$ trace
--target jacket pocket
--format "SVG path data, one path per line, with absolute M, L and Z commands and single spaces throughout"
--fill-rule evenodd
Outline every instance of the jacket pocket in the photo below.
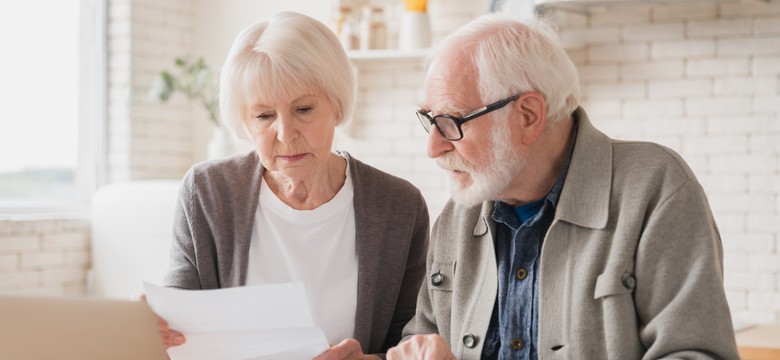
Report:
M 431 298 L 433 311 L 439 334 L 446 339 L 450 339 L 450 330 L 452 310 L 452 303 L 455 261 L 440 261 L 434 260 L 426 279 Z
M 628 294 L 632 293 L 636 285 L 636 281 L 633 273 L 627 270 L 626 267 L 621 265 L 622 266 L 608 266 L 606 270 L 597 277 L 594 295 L 594 299 L 604 298 L 606 297 L 618 295 Z
M 626 262 L 615 265 L 608 265 L 604 272 L 597 276 L 594 297 L 600 306 L 593 308 L 594 312 L 590 315 L 601 319 L 600 323 L 603 342 L 598 346 L 603 346 L 604 353 L 600 357 L 606 359 L 640 359 L 644 351 L 637 332 L 631 331 L 625 329 L 639 329 L 638 318 L 634 302 L 633 291 L 637 284 L 631 267 L 626 266 Z M 594 329 L 595 334 L 599 331 Z

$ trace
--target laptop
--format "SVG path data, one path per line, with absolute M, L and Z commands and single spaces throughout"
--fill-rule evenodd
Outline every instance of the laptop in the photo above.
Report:
M 0 296 L 0 359 L 27 360 L 108 360 L 158 360 L 166 359 L 159 334 L 156 319 L 146 303 L 141 302 L 88 298 L 81 299 L 5 296 Z

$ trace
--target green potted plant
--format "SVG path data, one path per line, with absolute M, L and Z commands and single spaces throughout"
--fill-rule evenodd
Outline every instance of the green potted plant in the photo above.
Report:
M 180 92 L 186 96 L 188 100 L 197 102 L 207 111 L 210 121 L 215 125 L 219 126 L 219 108 L 218 97 L 213 79 L 214 75 L 211 69 L 202 57 L 192 60 L 185 57 L 179 57 L 174 60 L 175 68 L 175 72 L 164 70 L 160 72 L 158 80 L 153 90 L 153 96 L 163 102 L 167 102 L 175 92 Z
M 152 97 L 162 102 L 168 102 L 175 93 L 180 93 L 186 96 L 189 101 L 200 104 L 207 113 L 210 122 L 216 127 L 208 146 L 208 155 L 209 159 L 223 157 L 229 155 L 234 151 L 232 142 L 228 133 L 221 125 L 219 114 L 219 100 L 214 78 L 214 72 L 201 56 L 193 60 L 189 57 L 177 57 L 174 62 L 175 67 L 174 71 L 163 70 L 159 74 L 151 93 Z

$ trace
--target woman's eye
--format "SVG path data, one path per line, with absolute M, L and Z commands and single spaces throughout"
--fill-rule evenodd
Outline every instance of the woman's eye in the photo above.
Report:
M 304 106 L 306 107 L 301 107 L 297 108 L 297 111 L 300 113 L 307 113 L 311 112 L 313 108 L 309 106 Z
M 256 117 L 257 119 L 264 120 L 269 120 L 273 119 L 274 115 L 272 114 L 271 114 L 264 113 L 257 116 Z

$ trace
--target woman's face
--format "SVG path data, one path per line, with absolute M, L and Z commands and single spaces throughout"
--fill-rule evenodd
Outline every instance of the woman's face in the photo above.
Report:
M 287 99 L 262 99 L 256 103 L 249 104 L 245 112 L 244 124 L 266 170 L 295 179 L 302 179 L 326 170 L 332 146 L 337 118 L 337 111 L 328 98 L 317 91 Z

